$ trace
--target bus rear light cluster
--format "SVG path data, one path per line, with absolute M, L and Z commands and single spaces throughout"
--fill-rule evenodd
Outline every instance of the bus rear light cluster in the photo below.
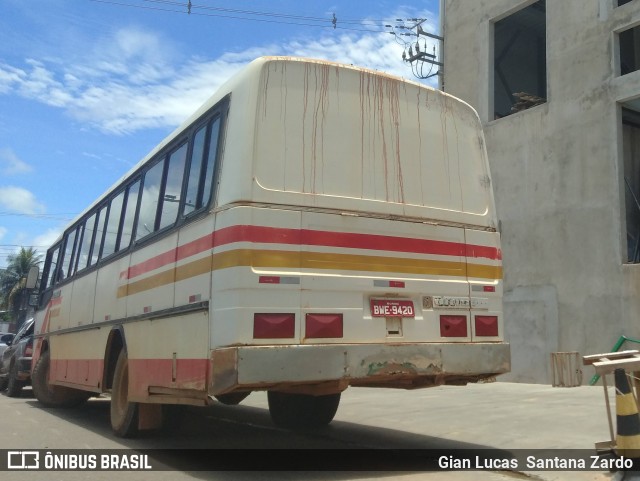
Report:
M 475 335 L 482 337 L 495 337 L 499 335 L 498 324 L 498 317 L 496 316 L 477 315 L 475 318 Z
M 314 314 L 308 313 L 305 318 L 305 338 L 343 338 L 343 314 Z
M 440 315 L 440 331 L 441 337 L 468 337 L 467 328 L 467 317 L 463 315 Z
M 254 339 L 289 339 L 294 338 L 295 330 L 295 315 L 292 313 L 254 313 L 253 332 Z

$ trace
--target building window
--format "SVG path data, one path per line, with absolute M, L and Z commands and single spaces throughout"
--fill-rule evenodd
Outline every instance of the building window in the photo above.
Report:
M 617 0 L 617 5 L 618 7 L 626 4 L 634 0 Z
M 625 210 L 624 214 L 626 226 L 627 249 L 626 260 L 630 263 L 640 263 L 640 257 L 640 112 L 631 109 L 629 103 L 622 107 L 622 130 L 624 174 L 625 204 Z
M 620 75 L 624 75 L 637 70 L 640 69 L 640 27 L 636 27 L 620 32 L 619 37 Z
M 540 0 L 494 23 L 494 67 L 493 71 L 494 109 L 494 118 L 500 118 L 545 103 L 547 98 L 546 43 L 546 9 L 545 0 Z

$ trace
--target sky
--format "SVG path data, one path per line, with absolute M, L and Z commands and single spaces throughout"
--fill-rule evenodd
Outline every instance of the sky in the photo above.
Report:
M 250 61 L 264 55 L 288 55 L 318 58 L 366 67 L 417 80 L 408 64 L 402 61 L 403 43 L 416 38 L 389 32 L 404 33 L 416 23 L 404 19 L 427 19 L 421 26 L 427 32 L 438 33 L 438 0 L 418 0 L 405 4 L 396 0 L 295 1 L 291 0 L 191 0 L 190 14 L 187 0 L 2 0 L 0 7 L 0 269 L 6 265 L 7 256 L 22 247 L 34 246 L 42 255 L 75 216 L 84 210 L 210 97 L 221 84 Z M 436 87 L 436 77 L 421 81 Z

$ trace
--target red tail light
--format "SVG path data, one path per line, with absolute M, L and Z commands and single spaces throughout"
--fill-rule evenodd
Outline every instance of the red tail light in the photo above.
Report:
M 26 357 L 31 357 L 33 354 L 33 340 L 29 340 L 25 346 L 24 355 Z
M 305 338 L 343 338 L 343 314 L 306 314 L 305 321 Z
M 440 315 L 440 333 L 442 337 L 467 337 L 467 317 L 463 315 Z
M 254 313 L 253 337 L 256 339 L 268 339 L 293 338 L 295 333 L 295 315 L 287 313 Z
M 494 337 L 499 335 L 498 324 L 498 316 L 475 316 L 475 335 L 485 337 Z

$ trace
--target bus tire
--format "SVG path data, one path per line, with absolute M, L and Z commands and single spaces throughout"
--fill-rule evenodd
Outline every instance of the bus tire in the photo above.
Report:
M 8 375 L 7 390 L 7 396 L 12 397 L 17 397 L 21 392 L 25 382 L 17 379 L 17 364 L 14 363 L 11 367 Z
M 304 394 L 297 394 L 268 391 L 268 404 L 271 417 L 274 423 L 280 427 L 297 430 L 303 429 L 313 429 L 328 425 L 333 419 L 337 411 L 341 395 L 340 393 L 327 395 L 315 396 Z
M 49 383 L 50 355 L 48 349 L 40 356 L 32 373 L 32 377 L 31 381 L 34 394 L 40 403 L 47 407 L 73 407 L 86 402 L 92 393 L 61 386 L 52 385 Z
M 217 395 L 214 396 L 217 401 L 223 404 L 228 405 L 237 405 L 247 397 L 251 394 L 251 390 L 246 392 L 235 392 Z
M 112 429 L 117 436 L 126 438 L 135 436 L 138 432 L 138 403 L 129 402 L 128 389 L 129 378 L 128 369 L 128 361 L 126 353 L 123 348 L 119 353 L 114 372 L 112 387 L 110 411 L 110 417 Z

